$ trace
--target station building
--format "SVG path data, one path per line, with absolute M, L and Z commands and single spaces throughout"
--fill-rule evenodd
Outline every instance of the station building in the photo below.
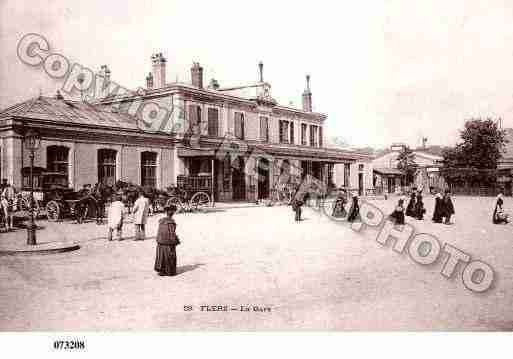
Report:
M 223 87 L 213 78 L 206 88 L 203 83 L 203 69 L 199 63 L 192 64 L 190 83 L 166 82 L 166 60 L 162 54 L 156 54 L 151 57 L 152 70 L 146 78 L 146 87 L 123 94 L 109 92 L 109 86 L 102 86 L 105 92 L 95 94 L 95 100 L 71 100 L 58 93 L 53 97 L 40 96 L 10 107 L 0 112 L 0 178 L 6 178 L 18 188 L 27 186 L 26 170 L 29 165 L 29 155 L 23 144 L 25 133 L 32 128 L 41 135 L 41 144 L 35 155 L 35 165 L 47 173 L 44 185 L 59 184 L 77 190 L 87 184 L 104 183 L 110 186 L 119 180 L 162 189 L 186 181 L 211 188 L 216 201 L 250 201 L 269 197 L 276 184 L 290 182 L 290 178 L 314 178 L 330 186 L 357 188 L 364 182 L 356 169 L 352 175 L 350 170 L 359 161 L 370 161 L 369 156 L 357 152 L 325 147 L 324 127 L 327 115 L 313 111 L 311 90 L 308 75 L 300 109 L 281 105 L 271 96 L 271 85 L 263 78 L 263 65 L 259 63 L 259 78 L 254 83 L 233 87 Z M 104 64 L 96 78 L 110 85 L 110 70 Z M 158 109 L 153 111 L 153 122 L 148 123 L 143 114 L 156 106 L 165 110 L 162 118 Z

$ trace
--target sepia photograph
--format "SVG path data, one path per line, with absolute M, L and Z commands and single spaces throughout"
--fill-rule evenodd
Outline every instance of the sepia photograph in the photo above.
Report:
M 0 0 L 0 333 L 55 333 L 45 344 L 51 352 L 88 351 L 88 333 L 107 332 L 290 332 L 292 337 L 298 332 L 512 332 L 513 320 L 513 4 L 500 0 L 316 2 L 268 1 L 41 1 Z

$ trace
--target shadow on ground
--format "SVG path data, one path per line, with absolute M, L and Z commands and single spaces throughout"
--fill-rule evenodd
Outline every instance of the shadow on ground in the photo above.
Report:
M 187 265 L 181 266 L 177 268 L 177 272 L 176 273 L 177 275 L 190 271 L 194 270 L 206 264 L 202 263 L 196 263 L 198 264 Z

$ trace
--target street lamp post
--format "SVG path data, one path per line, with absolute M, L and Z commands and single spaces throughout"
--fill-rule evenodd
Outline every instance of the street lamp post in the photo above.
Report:
M 30 222 L 27 228 L 27 245 L 36 245 L 36 226 L 34 220 L 34 186 L 33 179 L 34 155 L 35 151 L 39 148 L 40 142 L 40 138 L 37 132 L 33 130 L 29 130 L 24 137 L 24 142 L 25 146 L 30 152 Z

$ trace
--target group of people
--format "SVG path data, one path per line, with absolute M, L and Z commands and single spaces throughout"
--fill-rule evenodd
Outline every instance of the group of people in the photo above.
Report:
M 360 214 L 359 199 L 356 193 L 352 194 L 351 204 L 347 212 L 345 208 L 347 203 L 347 191 L 344 189 L 340 189 L 338 192 L 334 202 L 334 204 L 332 212 L 332 216 L 336 218 L 342 218 L 347 217 L 347 222 L 353 222 L 360 218 Z
M 176 275 L 177 260 L 176 255 L 176 247 L 180 242 L 176 232 L 176 223 L 172 217 L 178 208 L 173 205 L 167 205 L 163 207 L 167 215 L 159 220 L 158 225 L 156 241 L 157 243 L 154 270 L 161 276 L 172 276 Z M 146 225 L 150 209 L 150 202 L 141 188 L 138 192 L 137 198 L 133 205 L 132 212 L 135 229 L 135 235 L 134 240 L 138 241 L 146 239 Z M 122 240 L 122 232 L 124 219 L 128 212 L 128 210 L 122 201 L 122 196 L 119 194 L 115 194 L 113 200 L 108 209 L 108 240 L 112 242 L 114 230 L 116 232 L 117 240 Z
M 400 198 L 396 207 L 395 206 L 393 213 L 388 217 L 397 224 L 405 224 L 405 215 L 422 221 L 426 212 L 423 201 L 422 190 L 413 189 L 407 206 L 404 209 L 404 198 Z M 438 223 L 451 224 L 451 216 L 455 214 L 454 205 L 451 198 L 450 191 L 446 190 L 444 195 L 438 192 L 435 196 L 435 205 L 432 218 L 433 222 Z
M 113 200 L 108 208 L 108 240 L 112 242 L 114 230 L 118 240 L 122 240 L 122 233 L 124 218 L 128 215 L 128 210 L 122 200 L 121 194 L 114 194 Z M 139 190 L 137 200 L 136 200 L 132 209 L 132 213 L 135 230 L 135 236 L 134 240 L 145 240 L 145 230 L 147 219 L 149 215 L 150 203 L 143 190 Z

